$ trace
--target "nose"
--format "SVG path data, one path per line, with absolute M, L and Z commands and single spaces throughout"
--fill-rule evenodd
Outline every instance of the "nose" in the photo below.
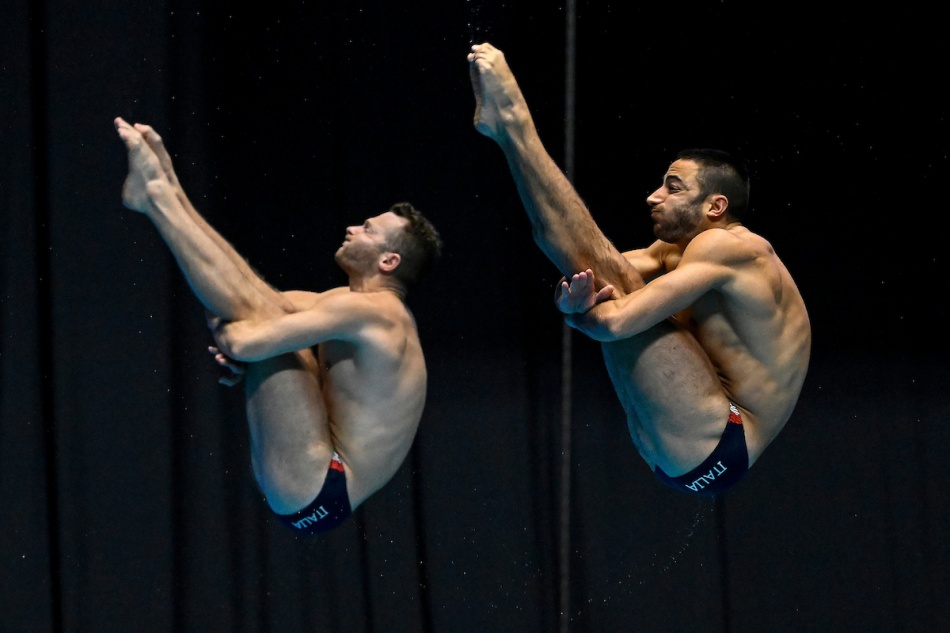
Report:
M 647 204 L 651 207 L 653 207 L 663 201 L 662 194 L 664 188 L 660 187 L 648 196 L 646 199 Z

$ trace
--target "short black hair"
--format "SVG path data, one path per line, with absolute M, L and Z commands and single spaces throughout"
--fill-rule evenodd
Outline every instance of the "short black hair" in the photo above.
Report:
M 749 172 L 743 161 L 725 150 L 705 148 L 693 148 L 680 151 L 675 158 L 689 160 L 698 164 L 700 168 L 697 178 L 700 185 L 700 200 L 712 194 L 722 194 L 729 200 L 727 214 L 739 221 L 748 214 L 750 195 L 750 183 Z
M 407 286 L 419 281 L 430 269 L 434 261 L 440 257 L 442 248 L 442 241 L 438 232 L 428 219 L 409 202 L 398 202 L 388 210 L 400 217 L 405 218 L 408 222 L 404 229 L 392 236 L 389 248 L 401 256 L 401 260 L 393 275 Z

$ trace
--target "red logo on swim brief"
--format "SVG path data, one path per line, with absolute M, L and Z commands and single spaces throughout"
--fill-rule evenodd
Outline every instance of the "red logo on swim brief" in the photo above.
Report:
M 742 425 L 742 421 L 740 413 L 738 409 L 735 405 L 730 403 L 730 411 L 728 419 L 728 422 Z

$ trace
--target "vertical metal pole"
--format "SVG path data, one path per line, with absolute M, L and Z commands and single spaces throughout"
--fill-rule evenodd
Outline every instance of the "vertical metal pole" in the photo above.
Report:
M 571 494 L 572 364 L 572 329 L 563 323 L 561 356 L 562 362 L 561 389 L 562 395 L 561 434 L 559 544 L 559 566 L 560 590 L 559 601 L 560 633 L 568 633 L 570 620 L 570 566 L 571 544 L 570 536 Z M 576 0 L 568 0 L 566 6 L 564 154 L 565 175 L 573 184 L 574 157 L 576 24 Z

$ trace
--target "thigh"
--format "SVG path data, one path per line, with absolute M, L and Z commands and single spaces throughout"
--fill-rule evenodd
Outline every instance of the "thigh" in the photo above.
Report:
M 317 417 L 326 417 L 326 410 L 317 363 L 312 351 L 306 350 L 247 364 L 245 385 L 248 407 L 253 409 L 254 415 L 283 417 L 298 411 L 304 415 L 311 414 Z
M 295 511 L 313 499 L 322 487 L 333 450 L 327 409 L 315 360 L 310 351 L 284 355 L 248 365 L 246 379 L 247 414 L 254 472 L 272 507 L 281 511 Z
M 628 339 L 601 345 L 604 359 L 614 387 L 626 413 L 632 438 L 651 468 L 658 464 L 667 472 L 686 472 L 701 462 L 717 444 L 729 414 L 729 401 L 714 366 L 691 334 L 665 320 L 644 332 Z

